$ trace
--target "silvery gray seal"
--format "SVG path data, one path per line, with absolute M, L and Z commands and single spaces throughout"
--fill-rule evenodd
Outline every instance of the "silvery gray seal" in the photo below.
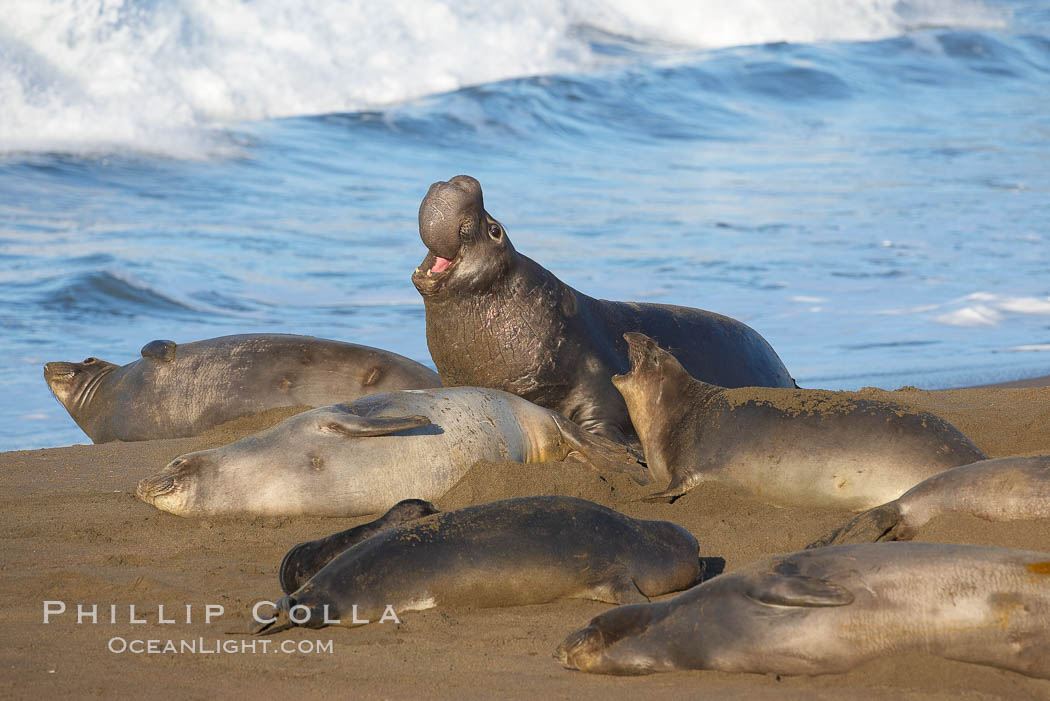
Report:
M 1035 457 L 1013 457 L 982 461 L 954 468 L 932 476 L 907 491 L 897 499 L 859 514 L 844 525 L 811 544 L 810 548 L 839 544 L 903 540 L 911 540 L 922 526 L 936 516 L 947 513 L 967 514 L 989 521 L 1006 521 L 1050 518 L 1050 456 Z
M 155 340 L 141 348 L 141 358 L 122 367 L 93 357 L 80 363 L 50 362 L 43 367 L 46 383 L 74 420 L 94 442 L 147 440 L 196 436 L 220 424 L 275 408 L 291 406 L 324 406 L 380 392 L 442 386 L 438 375 L 424 366 L 392 352 L 350 343 L 289 334 L 247 334 L 227 336 L 181 344 L 166 340 Z
M 1050 553 L 1002 548 L 913 542 L 909 543 L 875 543 L 819 548 L 769 559 L 707 581 L 667 601 L 616 608 L 596 617 L 585 627 L 569 635 L 554 652 L 561 665 L 586 672 L 627 675 L 673 670 L 700 669 L 773 674 L 812 675 L 844 672 L 868 660 L 891 654 L 926 653 L 954 660 L 993 666 L 1040 678 L 1050 678 Z
M 649 476 L 625 447 L 584 431 L 555 413 L 511 394 L 491 389 L 460 387 L 425 390 L 408 390 L 369 396 L 351 403 L 319 408 L 298 414 L 269 429 L 219 448 L 186 454 L 171 461 L 162 471 L 139 482 L 137 496 L 159 508 L 181 516 L 211 516 L 225 514 L 351 516 L 381 513 L 404 498 L 433 500 L 443 495 L 478 461 L 544 462 L 571 459 L 588 463 L 600 471 L 625 471 L 644 483 Z

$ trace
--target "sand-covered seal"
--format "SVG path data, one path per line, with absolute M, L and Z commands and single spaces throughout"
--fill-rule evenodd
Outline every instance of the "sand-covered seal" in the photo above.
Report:
M 228 514 L 350 516 L 381 513 L 404 498 L 435 499 L 442 496 L 478 461 L 546 462 L 569 458 L 592 464 L 597 470 L 627 471 L 644 483 L 648 476 L 625 447 L 586 432 L 557 414 L 509 393 L 488 389 L 460 387 L 387 393 L 300 413 L 269 429 L 219 448 L 191 453 L 176 458 L 160 472 L 139 482 L 137 496 L 161 509 L 183 516 Z
M 811 544 L 809 548 L 848 543 L 911 540 L 919 529 L 934 517 L 946 513 L 962 513 L 990 521 L 1005 521 L 1050 518 L 1050 456 L 1014 457 L 982 461 L 954 468 L 935 475 L 913 487 L 897 499 L 859 514 L 844 525 Z
M 613 603 L 645 602 L 649 597 L 689 588 L 700 576 L 698 542 L 687 530 L 671 522 L 638 520 L 586 500 L 560 495 L 501 500 L 428 516 L 372 536 L 338 555 L 301 587 L 279 601 L 273 620 L 259 623 L 254 633 L 272 633 L 297 625 L 318 628 L 333 620 L 350 627 L 357 621 L 378 621 L 391 605 L 396 614 L 435 607 L 481 608 L 545 603 L 564 598 L 581 598 Z
M 329 562 L 344 551 L 370 537 L 413 520 L 439 513 L 432 503 L 417 499 L 407 499 L 399 502 L 392 507 L 379 519 L 318 539 L 300 543 L 289 550 L 283 559 L 278 572 L 278 578 L 284 594 L 289 594 L 301 586 Z
M 985 459 L 984 453 L 950 423 L 930 413 L 912 410 L 889 402 L 866 399 L 856 393 L 817 390 L 750 388 L 726 389 L 692 378 L 674 356 L 640 333 L 625 334 L 633 367 L 629 374 L 616 376 L 611 380 L 624 397 L 644 450 L 649 469 L 657 483 L 669 482 L 667 489 L 650 497 L 657 500 L 683 495 L 701 481 L 714 480 L 744 488 L 772 503 L 803 505 L 831 505 L 860 510 L 894 499 L 920 481 L 947 469 Z
M 861 663 L 885 655 L 918 652 L 1011 670 L 1035 677 L 1050 678 L 1050 553 L 1002 548 L 910 542 L 906 543 L 875 543 L 820 548 L 766 560 L 707 581 L 668 601 L 619 607 L 593 618 L 588 626 L 569 635 L 554 653 L 563 666 L 592 673 L 639 674 L 671 670 L 698 669 L 775 674 L 808 675 L 844 672 Z
M 669 305 L 599 300 L 582 294 L 515 249 L 502 225 L 485 211 L 480 184 L 472 177 L 462 175 L 432 185 L 419 208 L 419 231 L 428 253 L 411 278 L 425 303 L 427 340 L 431 355 L 445 386 L 474 385 L 506 390 L 561 413 L 584 428 L 622 442 L 635 435 L 622 399 L 612 386 L 609 378 L 628 369 L 627 350 L 621 335 L 628 331 L 642 331 L 672 348 L 692 375 L 728 387 L 754 386 L 793 387 L 795 383 L 771 346 L 756 331 L 737 320 L 705 310 Z
M 282 334 L 249 334 L 226 336 L 182 344 L 158 339 L 142 347 L 140 359 L 123 366 L 89 357 L 81 363 L 51 362 L 44 366 L 44 378 L 54 394 L 93 442 L 150 440 L 198 435 L 219 424 L 279 407 L 296 406 L 324 406 L 381 392 L 442 386 L 438 375 L 425 366 L 392 352 L 366 346 L 306 336 Z

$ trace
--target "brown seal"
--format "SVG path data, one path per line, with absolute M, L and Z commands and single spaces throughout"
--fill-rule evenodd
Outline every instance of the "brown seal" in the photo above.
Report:
M 634 519 L 587 500 L 563 496 L 540 496 L 500 500 L 416 519 L 377 534 L 342 552 L 291 594 L 278 601 L 276 616 L 258 621 L 255 633 L 272 633 L 298 625 L 315 628 L 335 623 L 348 626 L 381 620 L 390 606 L 396 614 L 438 606 L 478 608 L 546 603 L 563 598 L 591 599 L 612 603 L 645 602 L 651 597 L 683 589 L 695 583 L 701 572 L 697 540 L 682 527 L 669 522 Z
M 411 279 L 425 302 L 428 347 L 445 386 L 484 386 L 509 391 L 558 412 L 585 428 L 621 442 L 634 435 L 624 402 L 609 382 L 612 375 L 628 370 L 627 348 L 621 336 L 628 331 L 644 332 L 672 349 L 692 375 L 728 387 L 755 386 L 794 387 L 793 380 L 772 347 L 756 331 L 737 320 L 708 311 L 678 306 L 598 300 L 577 291 L 515 249 L 502 225 L 484 209 L 481 187 L 476 179 L 462 175 L 432 185 L 419 208 L 419 233 L 429 252 Z
M 673 356 L 643 334 L 626 334 L 633 368 L 629 374 L 615 376 L 612 381 L 625 399 L 644 450 L 649 469 L 658 482 L 669 482 L 668 488 L 651 499 L 674 498 L 686 493 L 701 481 L 713 480 L 741 487 L 774 504 L 833 505 L 854 509 L 869 508 L 899 496 L 918 482 L 940 471 L 986 458 L 980 449 L 948 422 L 928 412 L 915 411 L 889 402 L 866 399 L 854 393 L 796 389 L 743 388 L 728 389 L 693 379 Z

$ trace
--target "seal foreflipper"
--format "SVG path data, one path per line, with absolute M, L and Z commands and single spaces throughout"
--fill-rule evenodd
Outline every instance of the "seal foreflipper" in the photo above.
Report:
M 143 346 L 140 352 L 142 357 L 164 362 L 170 362 L 174 360 L 176 349 L 176 343 L 170 340 L 160 340 L 158 339 L 150 342 Z
M 331 418 L 321 427 L 325 430 L 341 433 L 353 437 L 381 436 L 431 424 L 429 417 L 419 415 L 387 417 L 377 416 L 363 417 L 347 412 L 339 416 Z
M 853 602 L 854 596 L 849 590 L 826 580 L 802 575 L 770 574 L 751 586 L 745 594 L 752 600 L 769 605 L 804 607 L 831 607 L 847 605 Z

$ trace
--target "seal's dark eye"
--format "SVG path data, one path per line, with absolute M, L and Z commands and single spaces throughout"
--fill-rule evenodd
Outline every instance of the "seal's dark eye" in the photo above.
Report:
M 87 357 L 83 362 L 83 364 L 88 365 L 97 362 L 97 359 L 93 357 Z
M 491 238 L 496 241 L 500 240 L 502 236 L 502 232 L 500 226 L 495 223 L 490 223 L 488 229 L 488 233 Z

